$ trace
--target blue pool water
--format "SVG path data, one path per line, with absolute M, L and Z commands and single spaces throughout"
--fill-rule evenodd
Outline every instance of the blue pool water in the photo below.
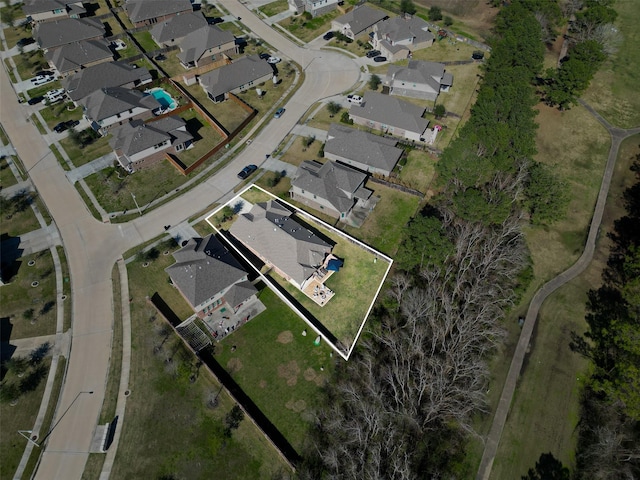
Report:
M 163 89 L 155 89 L 150 92 L 153 96 L 161 105 L 165 109 L 176 109 L 177 105 L 173 98 Z

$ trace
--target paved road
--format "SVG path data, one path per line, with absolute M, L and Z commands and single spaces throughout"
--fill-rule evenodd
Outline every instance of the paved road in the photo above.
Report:
M 359 79 L 359 66 L 350 59 L 337 53 L 302 49 L 282 37 L 256 17 L 245 7 L 232 1 L 222 1 L 223 5 L 233 14 L 241 17 L 247 27 L 281 52 L 281 56 L 292 59 L 301 65 L 305 73 L 305 82 L 286 104 L 287 112 L 281 119 L 271 121 L 237 159 L 212 178 L 173 201 L 127 224 L 111 225 L 98 222 L 88 212 L 82 201 L 70 184 L 47 144 L 18 103 L 5 71 L 0 78 L 0 119 L 42 198 L 48 206 L 65 246 L 72 284 L 73 317 L 71 349 L 64 385 L 55 421 L 60 421 L 49 437 L 36 478 L 80 479 L 88 456 L 88 452 L 104 398 L 113 325 L 111 271 L 122 252 L 163 232 L 163 224 L 176 225 L 232 191 L 237 182 L 236 172 L 247 163 L 261 164 L 265 159 L 265 152 L 273 151 L 307 109 L 317 100 L 349 90 Z M 71 405 L 63 418 L 58 417 Z M 43 438 L 47 432 L 39 432 L 39 438 Z
M 583 254 L 572 266 L 545 284 L 534 296 L 530 304 L 521 333 L 503 389 L 488 437 L 486 438 L 484 451 L 476 480 L 486 480 L 490 478 L 491 471 L 502 433 L 511 405 L 513 397 L 522 366 L 540 308 L 546 299 L 559 288 L 582 273 L 590 265 L 595 249 L 596 241 L 606 203 L 609 188 L 621 142 L 629 136 L 640 133 L 640 128 L 625 130 L 612 126 L 588 104 L 581 99 L 580 103 L 607 129 L 611 137 L 611 145 L 602 181 Z

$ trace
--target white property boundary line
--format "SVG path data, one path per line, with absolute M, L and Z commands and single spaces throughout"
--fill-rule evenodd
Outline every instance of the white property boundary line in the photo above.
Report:
M 250 184 L 243 189 L 239 193 L 226 203 L 221 205 L 207 216 L 204 218 L 207 222 L 220 237 L 224 239 L 239 256 L 247 263 L 251 265 L 264 283 L 303 320 L 315 332 L 338 354 L 346 361 L 348 361 L 357 343 L 376 300 L 392 266 L 393 262 L 392 258 L 374 249 L 355 238 L 350 236 L 330 225 L 320 219 L 274 195 L 260 187 L 254 184 Z M 255 188 L 266 194 L 272 198 L 284 204 L 293 211 L 312 223 L 316 223 L 350 242 L 354 243 L 378 257 L 387 261 L 388 266 L 357 332 L 346 355 L 331 341 L 326 336 L 323 332 L 319 331 L 310 319 L 288 300 L 280 290 L 258 270 L 254 264 L 248 259 L 232 244 L 221 233 L 209 219 L 215 215 L 227 205 L 231 205 L 238 200 L 246 201 L 240 198 L 243 194 L 251 188 Z

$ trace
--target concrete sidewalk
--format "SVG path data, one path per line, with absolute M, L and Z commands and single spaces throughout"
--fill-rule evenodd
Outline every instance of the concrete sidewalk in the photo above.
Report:
M 305 125 L 297 124 L 293 129 L 291 133 L 295 135 L 301 136 L 305 137 L 314 136 L 317 141 L 326 142 L 328 134 L 326 130 L 316 128 Z
M 108 167 L 112 166 L 116 158 L 114 152 L 109 152 L 109 153 L 90 162 L 67 172 L 65 174 L 71 183 L 74 184 L 80 180 L 81 180 Z

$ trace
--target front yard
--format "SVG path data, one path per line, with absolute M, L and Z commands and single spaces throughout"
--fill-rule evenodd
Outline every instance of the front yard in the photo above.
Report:
M 280 25 L 290 32 L 297 38 L 305 43 L 312 40 L 330 29 L 332 20 L 340 16 L 340 12 L 334 10 L 322 16 L 316 17 L 310 20 L 306 20 L 304 15 L 299 15 L 293 16 L 279 22 Z
M 81 107 L 77 107 L 71 102 L 62 102 L 48 106 L 39 111 L 50 130 L 51 129 L 60 122 L 72 120 L 80 120 L 83 115 Z
M 60 144 L 63 148 L 74 166 L 79 167 L 113 151 L 109 143 L 112 134 L 96 139 L 91 143 L 81 148 L 78 144 L 77 144 L 68 136 L 60 140 Z

